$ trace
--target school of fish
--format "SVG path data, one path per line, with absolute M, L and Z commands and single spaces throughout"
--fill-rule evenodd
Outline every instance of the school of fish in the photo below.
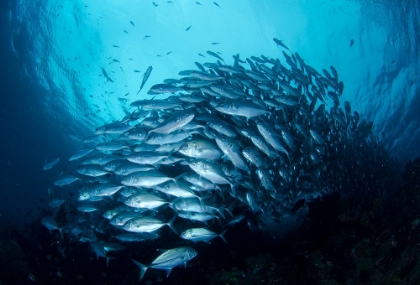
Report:
M 246 220 L 251 229 L 269 230 L 282 227 L 283 217 L 301 217 L 305 210 L 305 202 L 324 194 L 339 190 L 339 184 L 345 178 L 349 160 L 357 163 L 359 154 L 356 149 L 376 142 L 372 133 L 373 123 L 362 120 L 357 112 L 352 110 L 349 102 L 339 102 L 345 86 L 333 66 L 319 72 L 306 63 L 297 53 L 292 53 L 281 41 L 273 39 L 283 50 L 284 59 L 278 59 L 261 56 L 242 59 L 236 54 L 232 65 L 227 65 L 218 53 L 207 51 L 218 61 L 211 63 L 196 63 L 197 69 L 180 71 L 180 79 L 166 79 L 163 83 L 153 85 L 149 91 L 150 99 L 141 99 L 131 103 L 132 113 L 121 120 L 98 127 L 86 141 L 95 146 L 78 151 L 68 159 L 75 170 L 60 175 L 54 183 L 54 189 L 50 189 L 51 206 L 56 211 L 42 219 L 42 224 L 50 230 L 58 230 L 62 236 L 88 243 L 97 256 L 110 260 L 110 252 L 124 250 L 123 244 L 158 239 L 162 230 L 172 231 L 176 241 L 185 240 L 186 246 L 172 248 L 158 256 L 148 265 L 132 260 L 139 267 L 141 279 L 148 268 L 162 269 L 170 273 L 172 268 L 186 263 L 198 254 L 193 248 L 195 242 L 208 242 L 217 237 L 226 242 L 225 233 L 237 223 Z M 77 199 L 64 201 L 56 194 L 62 187 L 77 188 Z M 140 93 L 152 70 L 149 66 L 141 84 Z M 59 210 L 66 208 L 65 218 L 57 218 Z M 48 170 L 55 161 L 45 166 Z

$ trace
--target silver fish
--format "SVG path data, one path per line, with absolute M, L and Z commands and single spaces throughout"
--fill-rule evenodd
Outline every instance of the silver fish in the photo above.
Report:
M 110 220 L 115 216 L 123 212 L 124 212 L 125 208 L 124 209 L 125 205 L 124 207 L 119 206 L 116 208 L 112 209 L 105 212 L 104 212 L 102 216 L 106 219 Z
M 140 269 L 140 274 L 139 281 L 142 280 L 148 268 L 151 268 L 165 270 L 167 273 L 167 277 L 169 276 L 172 269 L 177 266 L 184 264 L 198 255 L 197 251 L 190 247 L 179 247 L 172 249 L 166 251 L 160 255 L 148 265 L 144 265 L 133 259 L 132 260 Z
M 94 186 L 90 192 L 90 195 L 94 196 L 98 196 L 103 197 L 101 196 L 106 196 L 108 197 L 113 195 L 123 188 L 125 186 L 112 183 L 104 183 L 102 184 L 98 184 Z
M 220 237 L 225 243 L 227 243 L 226 238 L 225 240 L 224 235 L 227 231 L 228 230 L 224 230 L 221 234 L 217 234 L 212 231 L 205 228 L 192 228 L 186 230 L 180 234 L 180 237 L 184 239 L 193 241 L 194 242 L 202 241 L 207 243 L 212 239 L 216 237 Z
M 264 165 L 264 161 L 257 149 L 251 147 L 247 147 L 243 149 L 242 152 L 245 158 L 251 162 L 253 164 L 258 167 L 263 167 Z
M 170 84 L 155 84 L 157 85 L 153 85 L 147 94 L 152 95 L 166 93 L 174 93 L 183 89 Z
M 145 216 L 141 213 L 132 211 L 123 211 L 113 216 L 110 220 L 110 224 L 116 227 L 121 227 L 127 222 L 132 219 L 137 218 L 139 218 Z
M 266 141 L 268 143 L 274 148 L 279 151 L 285 154 L 289 159 L 289 155 L 287 151 L 280 142 L 279 137 L 276 133 L 274 129 L 273 129 L 267 124 L 260 122 L 258 123 L 257 124 L 257 128 L 260 133 Z
M 206 81 L 215 81 L 220 80 L 225 78 L 220 76 L 219 76 L 209 73 L 197 71 L 189 73 L 191 77 L 193 77 Z
M 49 162 L 46 162 L 44 166 L 43 165 L 43 170 L 49 170 L 51 169 L 59 162 L 60 158 L 61 157 L 58 157 L 53 160 Z
M 240 169 L 247 171 L 249 171 L 249 168 L 246 163 L 242 156 L 242 155 L 239 144 L 236 143 L 236 141 L 228 137 L 220 135 L 220 136 L 216 138 L 216 142 L 219 147 L 227 157 L 231 160 L 234 165 Z
M 65 201 L 66 200 L 58 199 L 54 199 L 50 201 L 48 205 L 53 208 L 56 208 L 62 205 Z
M 316 142 L 321 145 L 326 145 L 326 142 L 325 141 L 319 133 L 315 130 L 311 129 L 310 132 L 310 133 L 312 137 L 315 141 Z
M 193 140 L 189 141 L 186 141 L 183 143 L 178 151 L 180 153 L 187 156 L 199 159 L 206 159 L 215 160 L 219 159 L 222 155 L 222 153 L 217 147 L 211 140 Z
M 215 218 L 219 219 L 220 218 L 212 213 L 208 213 L 190 212 L 179 212 L 178 214 L 178 218 L 179 217 L 193 221 L 197 221 L 205 223 L 210 220 L 214 219 Z
M 72 155 L 68 160 L 71 161 L 77 160 L 87 155 L 93 151 L 93 149 L 84 149 L 82 150 L 81 150 Z
M 278 154 L 268 145 L 266 143 L 263 137 L 251 129 L 241 129 L 241 134 L 242 134 L 251 140 L 254 145 L 265 154 L 269 157 L 278 157 Z
M 145 216 L 141 217 L 131 219 L 125 223 L 122 227 L 125 230 L 131 232 L 141 233 L 146 232 L 153 232 L 157 230 L 166 225 L 170 227 L 175 233 L 177 233 L 175 228 L 173 227 L 173 223 L 176 217 L 175 215 L 168 223 L 166 223 L 156 218 Z
M 52 216 L 44 216 L 41 220 L 42 225 L 43 225 L 51 232 L 53 230 L 57 230 L 61 233 L 60 234 L 62 238 L 62 229 L 59 227 L 58 226 L 56 222 Z
M 77 169 L 76 171 L 79 173 L 83 175 L 94 177 L 102 176 L 108 174 L 108 172 L 102 169 L 100 165 L 93 164 L 91 165 L 80 165 Z
M 139 100 L 131 103 L 130 106 L 135 107 L 140 107 L 147 110 L 158 110 L 171 109 L 179 107 L 181 107 L 182 106 L 178 103 L 170 102 L 167 100 Z
M 110 151 L 116 151 L 121 150 L 129 147 L 121 143 L 113 142 L 107 142 L 105 143 L 101 143 L 96 146 L 96 149 L 103 152 Z
M 137 152 L 127 157 L 127 160 L 134 163 L 144 165 L 152 165 L 163 159 L 163 158 L 167 156 L 164 154 L 158 154 L 153 152 L 149 152 L 145 151 L 146 152 Z
M 232 126 L 221 120 L 212 120 L 208 122 L 208 126 L 212 129 L 216 130 L 218 133 L 222 134 L 231 138 L 235 138 L 236 137 L 236 133 L 233 129 Z
M 204 204 L 200 199 L 196 198 L 185 198 L 181 197 L 176 199 L 172 202 L 171 206 L 175 211 L 180 212 L 187 212 L 208 213 L 212 213 L 216 211 L 218 211 L 223 217 L 223 214 L 222 209 L 220 209 L 210 206 Z
M 207 179 L 215 184 L 232 184 L 230 180 L 220 168 L 216 165 L 212 163 L 205 160 L 199 159 L 196 160 L 188 163 L 188 164 L 193 171 L 194 171 L 199 175 Z
M 163 183 L 173 179 L 160 172 L 156 170 L 147 170 L 149 171 L 145 171 L 135 172 L 123 178 L 121 182 L 122 184 L 127 186 L 144 187 L 152 187 Z
M 80 178 L 69 175 L 60 175 L 58 179 L 54 182 L 54 185 L 59 186 L 63 186 L 71 184 L 78 180 L 80 180 Z
M 114 173 L 118 175 L 125 176 L 134 173 L 134 172 L 151 170 L 155 168 L 154 167 L 150 165 L 143 165 L 126 161 L 126 162 L 121 164 L 115 168 Z
M 153 133 L 152 133 L 148 135 L 144 142 L 147 144 L 152 145 L 159 145 L 164 144 L 177 143 L 182 141 L 191 136 L 191 133 L 183 130 L 178 131 L 167 134 Z
M 121 157 L 116 155 L 112 155 L 103 153 L 104 154 L 93 155 L 95 156 L 89 156 L 84 159 L 81 164 L 84 165 L 104 165 L 114 160 L 121 160 Z
M 133 127 L 124 123 L 118 122 L 114 122 L 116 123 L 107 124 L 96 129 L 94 133 L 95 135 L 108 134 L 120 134 L 125 132 L 133 128 Z
M 81 205 L 83 206 L 78 206 L 77 209 L 78 210 L 85 213 L 89 213 L 93 212 L 98 211 L 98 208 L 95 207 L 90 205 Z
M 225 103 L 223 103 L 216 107 L 215 109 L 220 112 L 226 114 L 247 117 L 245 118 L 250 118 L 262 115 L 262 114 L 271 113 L 268 111 L 263 109 L 258 105 L 249 101 L 245 100 L 232 100 Z
M 214 84 L 210 86 L 210 89 L 224 97 L 231 99 L 238 99 L 242 96 L 232 90 L 223 86 L 214 85 Z
M 261 185 L 270 193 L 268 194 L 274 198 L 276 198 L 276 189 L 273 184 L 269 174 L 266 170 L 262 169 L 257 169 L 256 173 L 259 178 L 261 182 Z
M 198 187 L 202 189 L 203 190 L 211 190 L 215 189 L 214 185 L 215 184 L 210 181 L 200 176 L 199 174 L 190 172 L 192 173 L 184 173 L 186 174 L 182 175 L 182 178 L 193 185 Z M 196 191 L 200 191 L 201 190 L 197 188 L 193 189 Z
M 156 189 L 161 192 L 175 197 L 192 198 L 199 198 L 199 196 L 192 191 L 185 182 L 179 181 L 176 182 L 172 181 L 167 181 L 169 182 L 155 186 L 155 190 Z
M 206 51 L 206 53 L 210 55 L 215 57 L 224 62 L 224 61 L 217 53 L 210 51 Z
M 143 78 L 139 91 L 137 92 L 137 96 L 138 95 L 144 86 L 150 76 L 151 72 L 152 72 L 153 68 L 152 66 L 149 66 L 145 73 L 144 72 Z
M 273 40 L 277 45 L 282 47 L 288 50 L 290 49 L 280 40 L 276 38 L 273 38 Z
M 143 194 L 139 194 L 131 196 L 124 202 L 128 206 L 136 208 L 150 209 L 154 209 L 162 206 L 169 203 L 169 202 L 158 196 L 153 194 L 147 193 L 141 193 Z
M 156 239 L 160 237 L 159 234 L 155 233 L 150 233 L 144 232 L 146 233 L 126 233 L 115 236 L 115 238 L 121 241 L 122 242 L 138 242 L 147 240 L 151 240 Z
M 168 134 L 175 131 L 182 129 L 182 127 L 191 122 L 195 115 L 193 111 L 189 110 L 185 110 L 187 111 L 182 111 L 174 114 L 172 115 L 163 122 L 156 128 L 150 131 L 149 134 L 153 132 L 155 133 L 159 133 Z

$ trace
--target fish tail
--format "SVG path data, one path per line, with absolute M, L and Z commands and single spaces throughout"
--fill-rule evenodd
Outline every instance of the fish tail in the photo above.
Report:
M 231 188 L 231 193 L 230 193 L 232 197 L 236 198 L 236 190 L 237 186 L 241 185 L 238 183 L 232 183 L 230 184 Z
M 136 95 L 138 95 L 142 89 L 142 88 L 141 86 Z
M 224 235 L 227 231 L 227 229 L 223 231 L 219 236 L 226 244 L 227 242 L 227 241 L 224 236 Z
M 67 257 L 65 253 L 65 251 L 66 247 L 61 248 L 63 249 L 59 249 L 59 250 L 65 260 Z
M 178 234 L 176 230 L 173 225 L 174 220 L 176 219 L 177 215 L 175 215 L 167 224 L 174 232 L 177 236 Z
M 225 219 L 224 210 L 225 209 L 223 205 L 221 207 L 217 208 L 216 209 L 222 218 Z
M 117 259 L 114 257 L 106 257 L 106 264 L 107 268 L 109 265 L 109 261 L 113 259 Z
M 234 217 L 232 212 L 229 208 L 225 208 L 224 210 L 229 213 L 230 216 L 233 217 Z
M 133 259 L 130 259 L 140 268 L 140 272 L 139 281 L 141 281 L 144 276 L 146 271 L 147 271 L 148 267 L 144 265 Z
M 215 189 L 215 190 L 219 192 L 219 194 L 224 202 L 224 197 L 222 189 L 218 186 L 216 184 Z
M 182 173 L 184 174 L 181 174 L 173 178 L 172 177 L 172 181 L 176 183 L 177 184 L 179 179 L 185 176 L 186 174 L 187 173 Z

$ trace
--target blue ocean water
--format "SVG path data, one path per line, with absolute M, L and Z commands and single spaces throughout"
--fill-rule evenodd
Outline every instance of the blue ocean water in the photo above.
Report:
M 319 70 L 334 66 L 345 85 L 342 101 L 348 100 L 364 119 L 375 121 L 374 131 L 391 155 L 405 163 L 419 156 L 420 130 L 420 116 L 417 111 L 420 105 L 419 73 L 420 35 L 420 5 L 418 1 L 320 1 L 255 1 L 249 0 L 217 1 L 218 6 L 211 1 L 142 1 L 44 1 L 2 1 L 0 14 L 0 91 L 1 152 L 0 163 L 1 182 L 0 201 L 0 227 L 28 223 L 39 218 L 48 201 L 48 190 L 61 172 L 69 170 L 68 157 L 76 151 L 84 148 L 83 139 L 89 136 L 98 126 L 120 119 L 130 113 L 129 103 L 139 99 L 150 99 L 145 90 L 167 78 L 176 78 L 180 70 L 195 69 L 194 63 L 212 60 L 206 51 L 218 51 L 229 64 L 233 63 L 233 55 L 240 54 L 242 58 L 264 55 L 275 58 L 282 58 L 282 53 L 272 39 L 279 38 L 294 52 L 298 52 L 305 62 Z M 147 66 L 153 66 L 153 72 L 141 93 L 136 95 Z M 60 161 L 52 170 L 43 171 L 44 163 L 60 156 Z

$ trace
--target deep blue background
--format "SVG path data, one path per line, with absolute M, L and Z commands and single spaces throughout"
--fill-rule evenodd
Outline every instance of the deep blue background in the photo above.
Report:
M 10 223 L 22 224 L 23 221 L 31 221 L 39 217 L 39 209 L 48 202 L 47 195 L 47 190 L 53 180 L 57 175 L 57 169 L 46 172 L 42 170 L 45 159 L 43 150 L 50 149 L 53 153 L 63 142 L 60 136 L 54 135 L 53 124 L 46 118 L 41 110 L 39 95 L 41 91 L 36 85 L 21 75 L 23 60 L 12 53 L 8 36 L 7 1 L 0 1 L 0 8 L 0 215 L 0 227 L 6 226 Z M 15 40 L 15 45 L 21 52 L 22 57 L 27 55 L 23 34 L 19 42 Z

